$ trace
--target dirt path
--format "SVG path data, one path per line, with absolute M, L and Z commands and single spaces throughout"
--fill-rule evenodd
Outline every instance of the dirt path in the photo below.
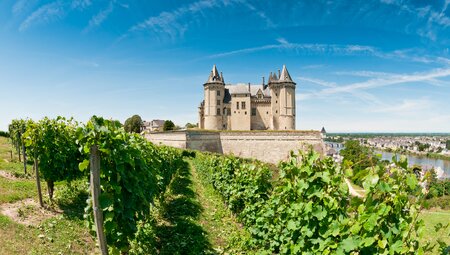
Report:
M 0 176 L 10 180 L 17 180 L 20 179 L 14 176 L 14 175 L 9 172 L 2 170 L 0 170 Z
M 8 217 L 12 220 L 20 224 L 37 226 L 44 220 L 60 214 L 59 212 L 50 211 L 44 208 L 41 208 L 38 203 L 34 200 L 29 198 L 12 203 L 8 203 L 0 204 L 0 213 Z
M 222 198 L 217 193 L 209 183 L 202 181 L 194 166 L 190 163 L 193 184 L 192 187 L 203 210 L 200 215 L 199 221 L 202 226 L 208 233 L 210 239 L 215 251 L 219 252 L 221 254 L 225 252 L 225 254 L 241 254 L 242 247 L 231 247 L 230 244 L 233 240 L 248 234 L 237 221 L 237 219 L 231 213 L 223 202 Z

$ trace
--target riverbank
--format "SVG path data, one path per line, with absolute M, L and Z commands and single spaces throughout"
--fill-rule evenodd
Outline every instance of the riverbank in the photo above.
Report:
M 387 152 L 397 154 L 409 155 L 419 157 L 425 157 L 433 159 L 449 160 L 450 162 L 450 154 L 449 156 L 437 153 L 433 153 L 429 152 L 426 153 L 414 152 L 407 150 L 402 149 L 398 149 L 394 150 L 389 148 L 384 148 L 372 147 L 368 146 L 372 149 Z

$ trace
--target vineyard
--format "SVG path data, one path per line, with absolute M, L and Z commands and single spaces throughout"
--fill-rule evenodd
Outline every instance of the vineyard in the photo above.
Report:
M 425 241 L 424 236 L 429 232 L 426 220 L 421 214 L 425 194 L 418 178 L 403 159 L 392 165 L 381 162 L 367 170 L 368 174 L 362 180 L 363 197 L 352 196 L 345 181 L 352 177 L 352 169 L 339 166 L 330 158 L 322 158 L 314 151 L 293 153 L 290 159 L 275 166 L 252 160 L 220 155 L 181 150 L 152 144 L 139 135 L 127 133 L 119 122 L 93 116 L 86 124 L 60 117 L 53 119 L 45 118 L 36 122 L 29 120 L 13 120 L 9 130 L 9 140 L 17 155 L 18 162 L 5 151 L 0 151 L 5 162 L 1 162 L 0 191 L 0 205 L 13 203 L 36 197 L 41 211 L 50 215 L 35 225 L 24 228 L 0 214 L 0 236 L 5 242 L 0 249 L 1 254 L 27 253 L 100 254 L 427 254 L 448 252 L 449 231 L 447 215 L 433 227 L 434 239 Z M 33 244 L 33 251 L 9 242 L 22 238 Z M 25 207 L 19 209 L 20 214 L 27 215 Z

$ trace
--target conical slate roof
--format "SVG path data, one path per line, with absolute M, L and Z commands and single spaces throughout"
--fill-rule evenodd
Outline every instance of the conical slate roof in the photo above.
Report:
M 293 82 L 293 81 L 285 65 L 283 65 L 283 68 L 281 74 L 279 78 L 279 81 L 288 82 Z
M 222 82 L 223 84 L 223 76 L 221 75 L 219 75 L 219 73 L 216 67 L 216 65 L 213 65 L 212 71 L 211 72 L 206 83 L 218 82 Z

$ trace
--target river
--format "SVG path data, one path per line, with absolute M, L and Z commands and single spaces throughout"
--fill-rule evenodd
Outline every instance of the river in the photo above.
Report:
M 450 160 L 446 160 L 440 159 L 429 158 L 425 156 L 408 155 L 404 155 L 408 158 L 408 163 L 410 166 L 415 165 L 420 165 L 425 169 L 430 169 L 434 167 L 438 173 L 443 170 L 444 176 L 442 177 L 446 178 L 450 178 Z M 393 156 L 394 156 L 394 153 L 376 150 L 375 153 L 380 154 L 382 155 L 382 159 L 391 161 Z M 399 155 L 397 155 L 398 159 Z
M 415 165 L 419 165 L 426 169 L 430 169 L 434 167 L 438 174 L 440 171 L 444 178 L 450 178 L 450 160 L 437 159 L 431 158 L 424 156 L 408 155 L 404 155 L 408 158 L 408 163 L 410 166 Z M 382 155 L 382 159 L 392 161 L 392 157 L 394 156 L 394 153 L 387 152 L 379 150 L 375 150 L 375 153 Z M 326 144 L 334 149 L 339 153 L 340 150 L 344 148 L 342 143 L 336 143 L 326 142 Z M 398 157 L 401 154 L 397 154 Z

